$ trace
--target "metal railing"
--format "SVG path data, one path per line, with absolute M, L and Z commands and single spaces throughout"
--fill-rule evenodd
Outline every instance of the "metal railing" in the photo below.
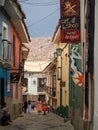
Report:
M 56 88 L 51 88 L 53 87 L 46 86 L 45 89 L 46 92 L 51 96 L 55 97 L 56 95 Z

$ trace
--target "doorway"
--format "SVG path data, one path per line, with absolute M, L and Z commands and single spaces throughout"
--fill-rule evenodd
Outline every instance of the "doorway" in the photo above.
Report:
M 0 78 L 0 104 L 2 105 L 4 102 L 4 78 Z

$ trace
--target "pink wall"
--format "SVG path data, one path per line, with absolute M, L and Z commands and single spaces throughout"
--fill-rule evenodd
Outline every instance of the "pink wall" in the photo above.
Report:
M 15 31 L 14 27 L 12 25 L 10 29 L 10 34 L 11 48 L 11 72 L 15 72 L 19 73 L 19 62 L 21 62 L 22 57 L 22 53 L 20 52 L 21 42 L 16 32 Z M 11 87 L 12 85 L 11 90 L 12 88 L 11 92 L 12 98 L 19 99 L 19 97 L 22 97 L 22 92 L 19 93 L 19 89 L 20 83 L 19 82 L 17 83 L 11 83 Z M 13 37 L 14 35 L 16 40 L 15 47 L 16 45 L 15 54 L 15 60 L 16 58 L 15 62 L 15 66 L 13 66 Z
M 10 31 L 11 29 L 10 35 L 11 33 L 10 37 L 11 45 L 11 64 L 12 62 L 11 70 L 12 68 L 16 73 L 16 71 L 18 68 L 19 70 L 19 63 L 20 57 L 19 59 L 20 55 L 19 57 L 20 53 L 20 48 L 21 42 L 18 36 L 13 27 L 12 25 L 11 27 Z M 15 54 L 16 62 L 15 60 L 16 65 L 14 67 L 13 64 L 13 35 L 15 35 L 16 39 L 16 45 L 15 43 L 16 47 L 16 53 L 15 51 L 16 56 Z M 16 69 L 15 71 L 14 69 Z

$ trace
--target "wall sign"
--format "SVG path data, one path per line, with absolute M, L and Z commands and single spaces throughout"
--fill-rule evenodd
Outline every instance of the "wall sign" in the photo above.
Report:
M 61 18 L 60 22 L 61 28 L 61 40 L 62 44 L 63 42 L 72 43 L 79 43 L 81 38 L 80 37 L 80 0 L 68 0 L 70 1 L 66 0 L 60 0 L 60 8 L 61 6 L 60 10 Z
M 14 72 L 12 73 L 11 74 L 11 83 L 18 83 L 19 81 L 20 74 L 15 72 Z

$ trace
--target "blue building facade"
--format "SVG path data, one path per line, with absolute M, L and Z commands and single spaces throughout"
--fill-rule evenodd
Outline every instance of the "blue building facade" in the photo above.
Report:
M 0 7 L 0 104 L 2 104 L 6 101 L 5 100 L 6 97 L 11 95 L 10 90 L 10 21 L 8 16 L 4 10 Z

